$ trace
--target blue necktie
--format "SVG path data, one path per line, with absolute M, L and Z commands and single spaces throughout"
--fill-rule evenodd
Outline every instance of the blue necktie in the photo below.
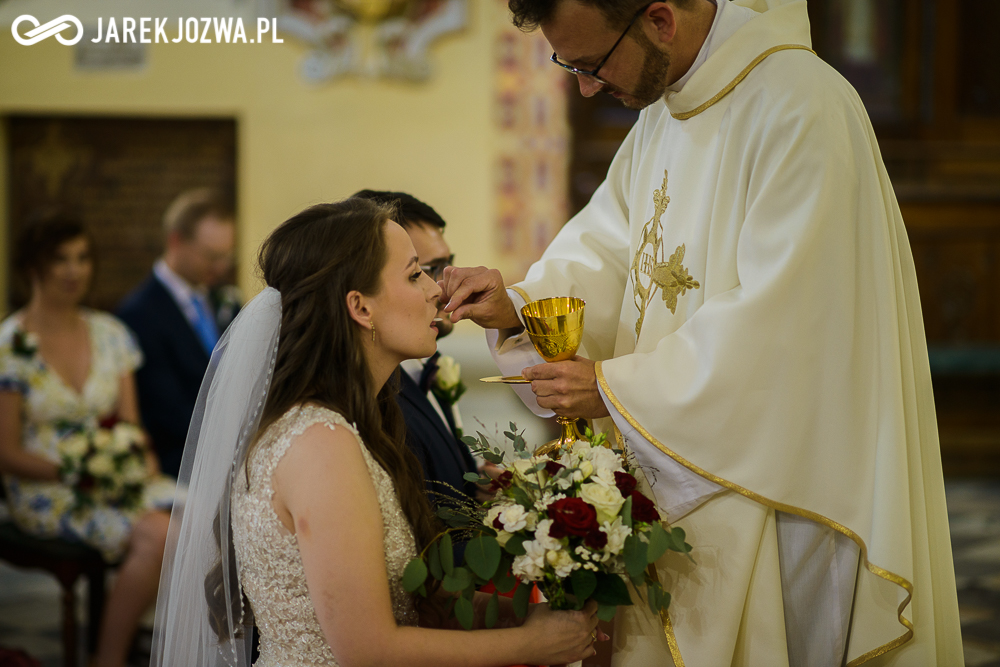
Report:
M 209 310 L 202 296 L 196 294 L 192 296 L 192 302 L 196 311 L 197 317 L 193 324 L 196 334 L 210 357 L 219 338 L 218 329 L 216 323 Z

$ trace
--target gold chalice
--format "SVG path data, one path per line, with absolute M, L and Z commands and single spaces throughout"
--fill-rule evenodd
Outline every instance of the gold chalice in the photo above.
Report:
M 585 303 L 582 299 L 571 297 L 553 297 L 530 302 L 521 308 L 521 312 L 528 335 L 539 354 L 549 363 L 571 359 L 575 356 L 582 339 L 584 323 L 584 311 Z M 559 438 L 541 446 L 535 451 L 535 455 L 546 455 L 556 452 L 582 438 L 576 425 L 576 419 L 558 416 L 557 421 L 562 429 Z

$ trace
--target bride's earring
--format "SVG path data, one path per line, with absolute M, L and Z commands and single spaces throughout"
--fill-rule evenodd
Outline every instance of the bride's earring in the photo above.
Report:
M 375 328 L 374 323 L 372 320 L 370 323 L 372 334 L 372 342 L 374 343 L 376 342 L 375 337 L 376 332 Z

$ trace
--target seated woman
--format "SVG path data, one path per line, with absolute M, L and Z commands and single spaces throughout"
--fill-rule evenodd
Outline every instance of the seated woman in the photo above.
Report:
M 86 507 L 77 507 L 75 490 L 60 480 L 60 442 L 80 431 L 94 432 L 100 423 L 115 420 L 138 424 L 138 410 L 132 372 L 141 362 L 141 355 L 127 328 L 111 315 L 81 307 L 80 303 L 90 287 L 93 267 L 91 239 L 79 221 L 61 214 L 36 219 L 24 227 L 15 249 L 15 267 L 32 289 L 29 303 L 0 324 L 0 466 L 13 520 L 23 531 L 36 535 L 82 542 L 99 550 L 108 562 L 122 561 L 115 584 L 107 599 L 97 647 L 96 664 L 111 667 L 123 665 L 139 619 L 154 599 L 167 526 L 174 488 L 169 478 L 158 475 L 154 456 L 146 452 L 147 477 L 142 497 L 126 508 L 98 502 Z
M 366 200 L 350 199 L 310 208 L 279 226 L 263 244 L 259 260 L 267 288 L 244 309 L 220 342 L 200 396 L 181 471 L 191 474 L 182 519 L 172 525 L 158 603 L 153 665 L 246 665 L 248 629 L 255 621 L 260 633 L 260 667 L 321 665 L 437 667 L 567 663 L 593 655 L 592 634 L 596 626 L 596 603 L 578 612 L 554 612 L 539 604 L 519 627 L 508 607 L 504 629 L 461 631 L 420 627 L 441 616 L 419 614 L 415 600 L 400 583 L 406 565 L 434 536 L 438 528 L 427 500 L 418 461 L 406 446 L 393 375 L 402 360 L 430 356 L 436 347 L 437 284 L 421 270 L 407 232 L 390 219 L 391 211 Z

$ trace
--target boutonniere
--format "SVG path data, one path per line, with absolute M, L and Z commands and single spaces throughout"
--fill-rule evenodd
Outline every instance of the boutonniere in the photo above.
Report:
M 467 388 L 462 381 L 460 375 L 460 365 L 453 357 L 442 355 L 437 360 L 438 368 L 435 378 L 434 384 L 431 389 L 435 396 L 441 401 L 446 402 L 450 405 L 454 405 L 465 392 Z
M 33 358 L 37 351 L 39 345 L 37 337 L 32 333 L 28 333 L 19 329 L 14 332 L 12 343 L 12 352 L 16 355 L 28 359 Z

